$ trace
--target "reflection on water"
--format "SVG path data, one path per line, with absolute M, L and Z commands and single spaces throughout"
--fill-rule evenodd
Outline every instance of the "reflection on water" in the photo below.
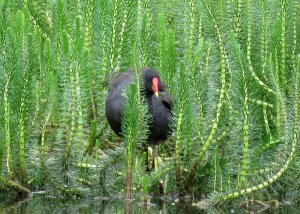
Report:
M 114 200 L 110 201 L 97 199 L 86 199 L 66 200 L 43 195 L 36 194 L 29 197 L 23 198 L 19 197 L 15 198 L 6 196 L 0 196 L 0 213 L 7 213 L 12 214 L 16 213 L 21 214 L 49 213 L 61 214 L 82 213 L 86 214 L 93 213 L 106 213 L 111 214 L 124 213 L 128 214 L 139 213 L 156 213 L 160 214 L 179 213 L 188 213 L 192 214 L 197 213 L 221 214 L 234 213 L 251 213 L 245 210 L 233 208 L 229 208 L 226 210 L 215 209 L 201 210 L 198 208 L 189 204 L 176 203 L 173 201 L 168 202 L 158 201 L 150 207 L 143 207 L 136 200 L 129 204 L 124 202 L 123 200 Z M 283 207 L 275 210 L 270 209 L 258 213 L 269 214 L 290 214 L 299 213 L 299 208 L 287 207 Z

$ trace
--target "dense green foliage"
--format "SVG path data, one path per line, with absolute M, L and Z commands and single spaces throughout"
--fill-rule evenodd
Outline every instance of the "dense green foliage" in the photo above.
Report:
M 0 0 L 0 164 L 0 186 L 1 190 L 14 189 L 21 192 L 43 190 L 70 195 L 110 195 L 127 191 L 124 184 L 129 171 L 132 178 L 132 193 L 155 194 L 160 178 L 165 182 L 165 193 L 178 193 L 182 195 L 208 195 L 213 203 L 248 197 L 264 200 L 276 198 L 288 198 L 296 202 L 300 201 L 299 140 L 300 26 L 300 0 L 199 0 L 75 0 L 20 0 L 16 1 Z M 129 68 L 139 72 L 143 66 L 152 67 L 158 70 L 174 100 L 173 121 L 173 133 L 168 142 L 160 146 L 159 153 L 162 161 L 157 171 L 145 173 L 145 157 L 141 144 L 145 143 L 147 108 L 138 92 L 142 86 L 139 81 L 130 87 L 125 95 L 128 99 L 123 127 L 124 143 L 120 141 L 107 125 L 104 112 L 108 81 L 113 71 L 121 72 Z

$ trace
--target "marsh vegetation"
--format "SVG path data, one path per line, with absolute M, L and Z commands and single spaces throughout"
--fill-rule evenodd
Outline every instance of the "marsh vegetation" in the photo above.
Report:
M 0 0 L 0 188 L 1 192 L 16 191 L 22 193 L 42 190 L 54 195 L 74 197 L 125 195 L 128 190 L 125 185 L 128 167 L 132 170 L 131 192 L 134 198 L 157 195 L 160 179 L 164 182 L 163 195 L 183 197 L 192 196 L 196 198 L 205 197 L 211 204 L 228 203 L 236 204 L 249 199 L 264 201 L 275 200 L 287 200 L 294 203 L 300 203 L 299 112 L 300 54 L 300 0 L 136 0 L 20 0 L 16 1 Z M 160 165 L 156 170 L 145 173 L 145 154 L 141 146 L 145 143 L 147 106 L 139 94 L 140 82 L 136 82 L 127 94 L 129 106 L 125 123 L 126 130 L 131 130 L 120 139 L 109 127 L 105 115 L 105 101 L 110 77 L 115 72 L 122 72 L 130 68 L 137 73 L 145 66 L 155 68 L 165 83 L 174 101 L 172 113 L 172 134 L 164 144 L 159 146 Z

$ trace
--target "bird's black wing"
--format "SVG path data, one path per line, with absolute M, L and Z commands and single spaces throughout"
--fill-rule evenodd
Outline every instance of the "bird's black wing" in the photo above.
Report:
M 133 72 L 130 70 L 123 72 L 118 72 L 114 73 L 109 85 L 109 90 L 111 90 L 118 87 L 125 88 L 128 84 L 130 82 L 133 80 L 133 76 L 134 76 Z
M 171 110 L 173 106 L 173 102 L 172 98 L 168 93 L 164 91 L 160 91 L 159 93 L 159 97 L 162 101 L 165 106 L 170 110 Z
M 172 109 L 173 105 L 173 100 L 171 96 L 166 92 L 167 90 L 167 86 L 164 82 L 160 82 L 160 87 L 159 96 L 165 106 L 170 110 Z
M 134 74 L 130 71 L 126 71 L 126 72 L 115 73 L 112 78 L 110 82 L 108 94 L 106 100 L 106 104 L 105 111 L 107 119 L 111 127 L 114 131 L 114 132 L 120 136 L 121 136 L 121 126 L 122 114 L 125 101 L 123 95 L 122 95 L 124 91 L 132 82 L 134 78 Z

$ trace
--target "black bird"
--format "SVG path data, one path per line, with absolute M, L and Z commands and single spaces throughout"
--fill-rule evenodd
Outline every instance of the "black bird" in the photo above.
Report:
M 166 92 L 166 88 L 165 83 L 161 82 L 159 74 L 153 69 L 149 68 L 144 68 L 141 73 L 141 78 L 143 82 L 144 86 L 141 92 L 142 95 L 145 96 L 147 102 L 149 106 L 149 111 L 152 117 L 149 123 L 149 129 L 148 144 L 152 146 L 158 145 L 161 141 L 165 141 L 170 133 L 170 123 L 171 111 L 173 103 L 170 95 Z M 117 135 L 121 136 L 121 126 L 122 114 L 125 102 L 124 97 L 122 96 L 124 89 L 130 85 L 135 79 L 135 75 L 133 71 L 129 70 L 127 71 L 118 73 L 114 75 L 110 82 L 109 89 L 106 101 L 106 116 L 109 123 L 111 127 Z

